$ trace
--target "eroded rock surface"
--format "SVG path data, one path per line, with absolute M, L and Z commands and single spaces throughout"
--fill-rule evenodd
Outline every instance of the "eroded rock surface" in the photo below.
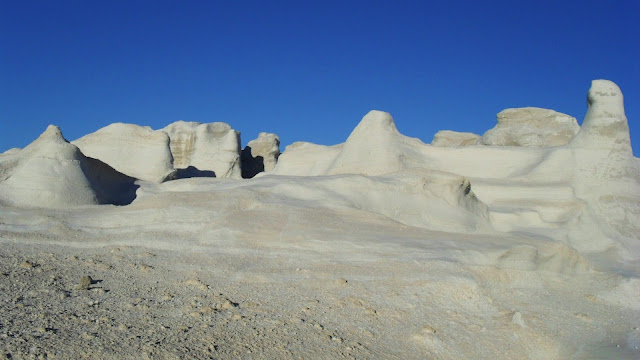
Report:
M 134 179 L 124 175 L 98 160 L 85 157 L 79 148 L 66 140 L 57 126 L 50 125 L 43 134 L 24 149 L 2 157 L 0 161 L 0 203 L 20 206 L 50 208 L 62 208 L 85 205 L 104 204 L 129 204 L 135 197 Z
M 476 134 L 468 132 L 460 132 L 448 130 L 441 130 L 435 134 L 431 145 L 436 146 L 448 147 L 457 146 L 463 146 L 476 145 L 480 137 L 480 136 Z
M 514 146 L 526 146 L 537 147 L 560 146 L 568 144 L 578 132 L 580 128 L 575 118 L 552 110 L 532 107 L 527 107 L 523 108 L 514 108 L 504 110 L 497 114 L 497 124 L 494 128 L 489 130 L 480 138 L 478 142 L 485 145 Z
M 243 178 L 251 178 L 261 172 L 271 172 L 275 166 L 280 155 L 280 141 L 277 135 L 272 133 L 261 132 L 257 139 L 251 140 L 243 150 L 242 153 L 242 172 Z
M 178 171 L 178 177 L 187 177 L 200 176 L 241 179 L 240 140 L 240 133 L 227 124 L 222 122 L 206 123 L 178 121 L 160 130 L 167 133 L 170 139 L 170 146 L 174 161 L 174 166 Z
M 86 156 L 100 160 L 122 173 L 141 180 L 159 183 L 174 177 L 175 173 L 173 165 L 173 159 L 169 146 L 169 136 L 163 132 L 154 131 L 149 127 L 144 127 L 134 124 L 114 123 L 71 142 L 80 148 Z

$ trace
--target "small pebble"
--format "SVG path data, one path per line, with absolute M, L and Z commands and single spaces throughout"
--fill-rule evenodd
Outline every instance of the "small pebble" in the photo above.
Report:
M 93 279 L 89 276 L 83 276 L 81 279 L 79 284 L 77 288 L 79 290 L 88 290 L 93 282 Z

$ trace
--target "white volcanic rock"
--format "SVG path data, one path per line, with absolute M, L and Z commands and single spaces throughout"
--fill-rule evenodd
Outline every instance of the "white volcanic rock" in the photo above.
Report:
M 154 131 L 150 128 L 133 124 L 115 123 L 84 136 L 72 142 L 74 145 L 78 146 L 85 155 L 89 157 L 99 159 L 123 174 L 142 180 L 159 183 L 174 177 L 175 173 L 173 166 L 173 160 L 169 146 L 169 136 L 163 132 Z
M 119 173 L 112 168 L 97 160 L 85 157 L 77 147 L 65 140 L 57 126 L 50 125 L 43 134 L 20 152 L 0 158 L 0 201 L 12 205 L 49 208 L 63 208 L 73 206 L 99 204 L 129 204 L 135 196 L 134 179 Z
M 251 140 L 243 150 L 241 158 L 242 166 L 242 174 L 243 178 L 251 178 L 261 172 L 269 172 L 273 170 L 277 163 L 278 158 L 280 155 L 280 141 L 277 135 L 272 133 L 261 132 L 257 139 Z
M 425 145 L 420 140 L 407 137 L 399 133 L 390 114 L 382 111 L 372 110 L 364 117 L 348 138 L 333 163 L 327 171 L 327 175 L 338 174 L 346 174 L 381 175 L 399 171 L 406 168 L 418 166 L 420 161 L 413 153 L 417 149 Z
M 431 145 L 435 146 L 450 147 L 459 146 L 463 146 L 476 145 L 480 137 L 480 136 L 476 134 L 468 132 L 460 132 L 448 130 L 441 130 L 435 134 Z
M 16 153 L 20 151 L 22 149 L 20 148 L 11 148 L 2 153 L 1 155 L 8 155 Z
M 361 210 L 373 214 L 380 214 L 404 224 L 438 231 L 465 232 L 490 231 L 489 217 L 486 205 L 477 199 L 471 188 L 470 182 L 466 178 L 453 174 L 417 168 L 411 168 L 399 172 L 378 176 L 365 176 L 357 174 L 347 174 L 317 177 L 293 177 L 259 178 L 264 183 L 270 184 L 263 193 L 269 192 L 278 198 L 296 199 L 297 203 L 306 202 L 312 204 L 314 208 L 345 208 Z
M 495 229 L 505 232 L 533 233 L 564 242 L 580 251 L 594 252 L 616 247 L 625 258 L 637 257 L 637 242 L 640 231 L 640 161 L 633 157 L 629 139 L 629 134 L 620 91 L 612 82 L 595 80 L 589 94 L 589 109 L 582 129 L 567 146 L 550 146 L 560 144 L 540 135 L 554 132 L 537 128 L 535 139 L 544 139 L 543 146 L 492 146 L 476 145 L 445 147 L 427 145 L 398 133 L 389 114 L 374 111 L 367 115 L 350 136 L 346 143 L 330 147 L 304 143 L 288 147 L 281 156 L 273 173 L 280 175 L 318 175 L 349 174 L 382 175 L 413 168 L 421 168 L 458 174 L 468 179 L 479 200 L 488 205 L 491 222 Z M 549 110 L 533 110 L 551 116 L 549 123 L 562 116 Z M 575 128 L 573 119 L 566 117 L 561 121 L 571 129 Z M 572 129 L 562 142 L 574 136 Z
M 622 92 L 616 84 L 607 80 L 594 80 L 589 91 L 587 96 L 588 110 L 579 133 L 571 143 L 572 147 L 580 148 L 613 150 L 617 152 L 632 154 L 631 144 L 628 124 L 624 109 L 624 102 Z
M 575 118 L 552 110 L 532 107 L 527 107 L 523 108 L 514 108 L 504 110 L 497 114 L 497 125 L 492 129 L 487 131 L 479 140 L 480 144 L 488 145 L 511 146 L 530 146 L 537 147 L 560 146 L 568 144 L 573 138 L 580 128 Z
M 528 192 L 535 193 L 532 189 L 547 189 L 546 194 L 539 192 L 535 197 L 531 196 L 530 202 L 540 204 L 544 201 L 553 204 L 551 197 L 556 199 L 554 207 L 548 207 L 547 213 L 564 214 L 561 219 L 547 216 L 548 223 L 562 224 L 561 228 L 549 235 L 567 242 L 573 247 L 581 251 L 602 251 L 621 243 L 626 250 L 633 249 L 640 233 L 640 170 L 637 159 L 633 157 L 621 91 L 614 83 L 604 80 L 594 80 L 588 94 L 588 110 L 581 129 L 568 146 L 548 148 L 540 159 L 531 166 L 523 167 L 520 175 L 503 180 L 503 189 L 510 184 L 520 184 L 524 186 L 520 193 Z M 527 202 L 517 199 L 518 194 L 514 194 L 509 201 L 520 206 Z M 566 187 L 565 196 L 548 190 L 552 188 Z M 623 251 L 618 254 L 624 257 L 634 257 L 633 251 Z M 474 187 L 482 200 L 483 188 Z M 494 189 L 493 194 L 503 190 Z M 557 237 L 563 231 L 563 236 Z
M 240 142 L 240 133 L 232 129 L 227 123 L 218 122 L 202 124 L 203 123 L 178 121 L 160 130 L 169 134 L 171 151 L 174 158 L 174 166 L 179 169 L 178 177 L 204 176 L 214 176 L 220 178 L 228 178 L 241 179 Z
M 640 232 L 640 170 L 637 159 L 633 156 L 627 119 L 625 114 L 622 93 L 616 84 L 607 80 L 594 80 L 588 94 L 588 110 L 581 129 L 570 145 L 576 165 L 575 178 L 576 196 L 588 202 L 591 209 L 605 231 L 613 231 L 615 235 L 624 235 L 636 238 Z
M 319 145 L 307 142 L 295 142 L 285 148 L 285 151 L 279 156 L 277 164 L 271 173 L 279 175 L 312 176 L 325 175 L 328 169 L 335 160 L 344 145 L 340 144 L 331 146 Z

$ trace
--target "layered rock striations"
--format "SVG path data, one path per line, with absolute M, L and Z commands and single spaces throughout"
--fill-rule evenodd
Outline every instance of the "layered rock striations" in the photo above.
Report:
M 0 155 L 0 203 L 24 206 L 60 207 L 93 204 L 130 202 L 136 194 L 130 191 L 134 178 L 156 182 L 172 178 L 178 168 L 178 177 L 209 176 L 237 179 L 253 177 L 263 171 L 280 177 L 265 176 L 267 184 L 287 182 L 283 196 L 296 198 L 294 202 L 316 201 L 329 193 L 338 195 L 336 205 L 378 213 L 409 225 L 448 231 L 472 231 L 534 234 L 563 242 L 580 251 L 604 251 L 622 245 L 621 256 L 633 257 L 640 230 L 640 160 L 633 156 L 622 92 L 613 82 L 595 79 L 588 93 L 588 110 L 581 129 L 574 118 L 550 110 L 534 108 L 508 109 L 498 114 L 498 125 L 483 135 L 445 131 L 439 132 L 430 146 L 400 133 L 389 113 L 374 110 L 365 115 L 343 144 L 328 146 L 300 142 L 289 145 L 281 155 L 276 134 L 262 133 L 240 153 L 240 134 L 224 123 L 177 122 L 157 131 L 133 125 L 113 124 L 74 142 L 78 147 L 66 142 L 57 128 L 52 127 L 25 149 L 8 151 Z M 190 181 L 177 183 L 175 187 L 189 189 Z M 148 194 L 157 185 L 142 182 Z M 313 180 L 300 180 L 299 176 L 320 176 Z M 421 204 L 434 198 L 442 204 Z M 117 197 L 128 193 L 128 200 Z M 475 220 L 465 222 L 467 215 Z
M 205 123 L 177 121 L 158 131 L 168 134 L 170 141 L 170 147 L 174 160 L 174 166 L 178 171 L 178 177 L 206 176 L 211 177 L 240 179 L 242 175 L 240 155 L 240 133 L 232 128 L 227 124 L 221 122 Z

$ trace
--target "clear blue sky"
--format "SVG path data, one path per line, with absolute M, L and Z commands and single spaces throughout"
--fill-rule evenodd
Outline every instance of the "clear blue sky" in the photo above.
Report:
M 70 141 L 114 122 L 127 122 L 159 128 L 178 120 L 206 122 L 223 121 L 242 132 L 243 145 L 263 131 L 278 133 L 284 146 L 298 140 L 330 145 L 343 142 L 365 113 L 374 108 L 392 113 L 401 132 L 429 143 L 437 130 L 446 129 L 482 133 L 495 125 L 495 114 L 505 108 L 531 106 L 549 108 L 575 116 L 581 122 L 586 110 L 586 93 L 592 79 L 613 79 L 623 90 L 636 156 L 640 153 L 640 0 L 583 1 L 265 1 L 58 1 L 0 0 L 0 150 L 26 146 L 50 124 L 57 124 Z

